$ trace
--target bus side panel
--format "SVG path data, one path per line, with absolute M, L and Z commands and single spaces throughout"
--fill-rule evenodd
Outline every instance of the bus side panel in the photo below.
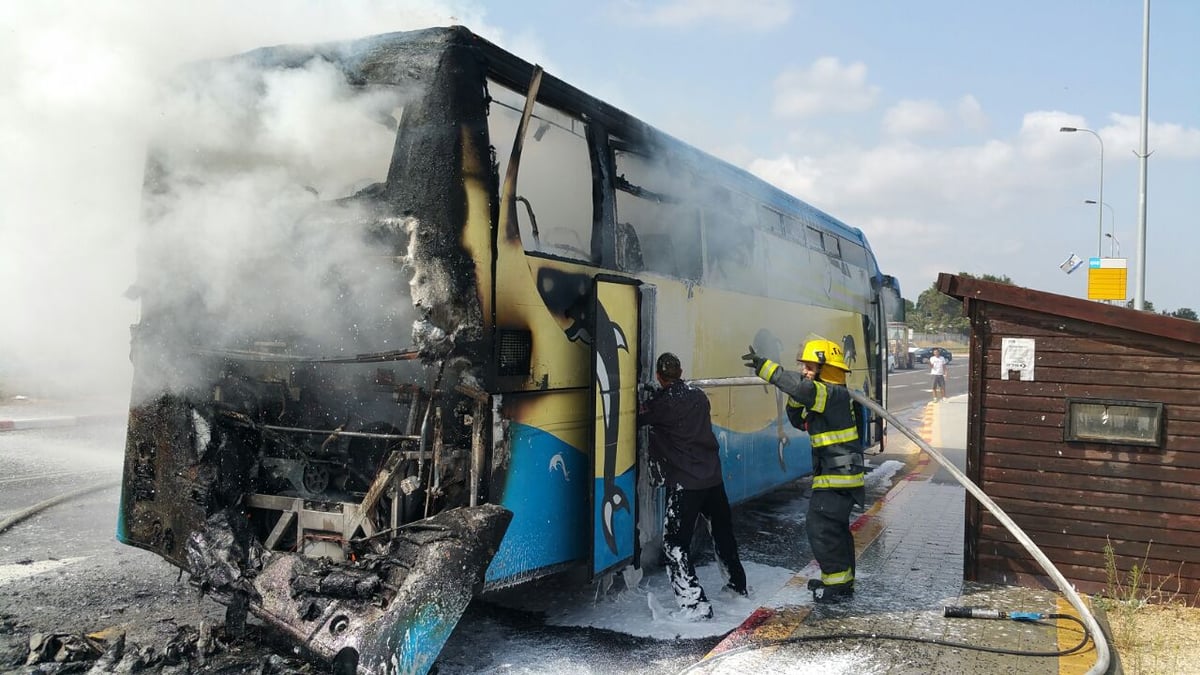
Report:
M 806 434 L 788 426 L 787 442 L 782 449 L 774 425 L 756 432 L 738 432 L 714 426 L 721 447 L 722 463 L 727 477 L 726 490 L 731 503 L 742 502 L 765 493 L 782 484 L 808 475 L 812 473 L 811 448 Z M 728 480 L 729 476 L 739 476 L 740 480 Z M 781 455 L 784 459 L 781 465 Z
M 676 351 L 683 361 L 686 379 L 705 379 L 750 375 L 739 357 L 752 344 L 757 352 L 794 371 L 796 355 L 807 338 L 816 334 L 843 344 L 851 371 L 846 383 L 856 391 L 871 391 L 878 375 L 871 372 L 868 355 L 871 347 L 864 333 L 863 313 L 807 305 L 802 302 L 752 296 L 718 289 L 686 286 L 673 281 L 655 279 L 657 294 L 656 339 L 659 350 Z M 786 396 L 765 382 L 762 386 L 706 387 L 712 406 L 713 426 L 720 442 L 726 489 L 732 502 L 745 501 L 812 472 L 811 447 L 806 433 L 793 427 L 785 416 Z M 871 309 L 863 302 L 862 312 Z
M 585 390 L 506 395 L 501 413 L 508 421 L 508 433 L 494 461 L 499 467 L 493 475 L 494 502 L 513 512 L 513 518 L 505 537 L 487 572 L 484 583 L 501 585 L 504 580 L 520 578 L 540 569 L 586 558 L 590 549 L 589 493 L 591 472 L 591 455 L 580 449 L 588 447 L 592 417 L 589 413 L 589 392 Z

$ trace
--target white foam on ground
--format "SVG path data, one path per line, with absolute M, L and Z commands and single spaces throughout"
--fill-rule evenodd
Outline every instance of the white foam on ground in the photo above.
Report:
M 87 559 L 88 556 L 37 561 L 29 563 L 0 565 L 0 586 L 58 569 L 67 565 Z
M 647 572 L 635 588 L 625 588 L 596 599 L 594 587 L 523 598 L 519 608 L 544 613 L 547 624 L 553 625 L 601 628 L 631 635 L 661 639 L 692 639 L 721 635 L 737 627 L 766 601 L 772 599 L 795 573 L 791 570 L 744 561 L 751 597 L 746 598 L 722 591 L 725 582 L 715 561 L 697 568 L 697 573 L 713 609 L 713 618 L 705 621 L 687 621 L 670 615 L 678 609 L 665 570 L 660 568 Z

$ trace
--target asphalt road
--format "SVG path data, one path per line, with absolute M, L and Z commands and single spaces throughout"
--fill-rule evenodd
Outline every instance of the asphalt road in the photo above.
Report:
M 901 411 L 921 405 L 931 400 L 932 394 L 932 377 L 929 373 L 929 364 L 915 364 L 913 370 L 895 370 L 888 375 L 888 409 L 893 412 Z M 954 359 L 947 367 L 946 381 L 947 396 L 954 396 L 966 393 L 968 378 L 968 355 L 963 352 L 954 354 Z
M 49 498 L 96 486 L 109 485 L 44 510 L 0 533 L 0 671 L 41 672 L 22 668 L 31 633 L 79 634 L 114 629 L 126 632 L 131 648 L 143 651 L 152 672 L 170 670 L 162 655 L 202 624 L 221 625 L 225 608 L 193 591 L 179 571 L 152 554 L 115 542 L 119 479 L 124 449 L 124 425 L 109 423 L 0 433 L 0 512 L 4 517 Z M 675 673 L 703 657 L 721 638 L 657 640 L 590 628 L 548 626 L 541 616 L 484 601 L 473 602 L 443 651 L 437 668 L 442 674 L 494 672 Z M 745 561 L 798 570 L 810 560 L 802 515 L 807 506 L 807 481 L 801 481 L 735 508 L 736 535 Z M 287 646 L 252 622 L 248 640 L 230 643 L 197 672 L 313 672 Z M 892 373 L 889 380 L 889 408 L 903 417 L 930 400 L 930 378 L 926 368 Z M 950 366 L 947 391 L 953 396 L 966 390 L 965 355 Z M 698 565 L 706 561 L 704 552 L 697 556 Z

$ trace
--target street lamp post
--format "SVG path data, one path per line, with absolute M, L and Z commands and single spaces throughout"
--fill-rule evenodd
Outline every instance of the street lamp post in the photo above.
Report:
M 1090 129 L 1064 126 L 1060 128 L 1060 132 L 1086 132 L 1091 134 L 1096 137 L 1100 145 L 1100 175 L 1098 203 L 1098 240 L 1097 257 L 1102 256 L 1103 229 L 1103 192 L 1104 150 L 1103 141 L 1100 135 L 1096 132 Z
M 1113 240 L 1110 243 L 1110 257 L 1113 257 L 1113 241 L 1116 241 L 1115 232 L 1115 215 L 1111 206 L 1104 202 L 1101 203 L 1103 207 L 1108 208 L 1110 215 L 1110 233 L 1106 233 L 1104 236 Z M 1084 204 L 1097 204 L 1096 200 L 1089 200 L 1084 200 Z
M 1110 258 L 1112 249 L 1111 247 L 1114 242 L 1116 246 L 1116 254 L 1119 258 L 1121 248 L 1120 243 L 1115 234 L 1110 233 L 1106 233 L 1105 236 L 1111 239 L 1110 246 Z

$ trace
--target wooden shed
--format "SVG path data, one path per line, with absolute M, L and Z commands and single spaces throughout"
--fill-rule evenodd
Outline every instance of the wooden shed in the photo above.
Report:
M 1016 522 L 1081 591 L 1102 592 L 1113 575 L 1106 572 L 1106 547 L 1111 547 L 1119 581 L 1127 586 L 1134 566 L 1144 571 L 1143 587 L 1168 597 L 1177 593 L 1190 600 L 1200 594 L 1200 323 L 1128 308 L 955 275 L 940 274 L 937 289 L 962 301 L 971 325 L 967 473 Z M 968 499 L 964 573 L 967 580 L 1030 586 L 1048 584 L 1041 569 L 999 522 L 973 499 Z

